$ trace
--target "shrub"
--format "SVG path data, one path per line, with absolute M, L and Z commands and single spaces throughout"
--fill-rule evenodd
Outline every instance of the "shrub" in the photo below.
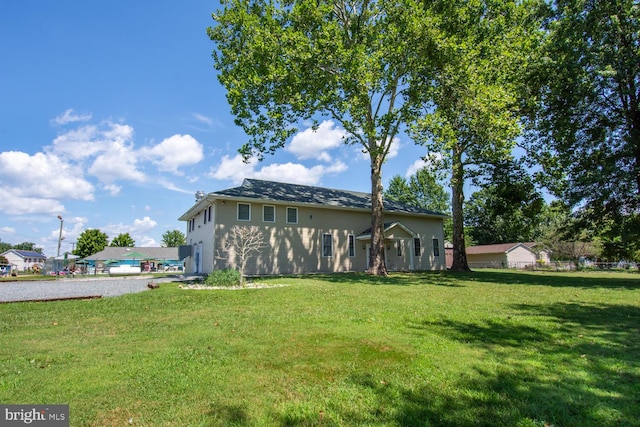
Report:
M 241 275 L 237 270 L 233 269 L 225 269 L 221 270 L 217 270 L 212 273 L 208 275 L 205 281 L 205 285 L 210 286 L 225 286 L 230 287 L 239 285 L 241 281 Z

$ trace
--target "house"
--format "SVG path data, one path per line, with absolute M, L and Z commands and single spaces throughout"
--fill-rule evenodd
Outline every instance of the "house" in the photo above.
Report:
M 7 260 L 12 270 L 23 271 L 31 270 L 35 264 L 41 267 L 46 261 L 46 256 L 38 252 L 25 250 L 9 249 L 0 255 L 4 256 Z
M 252 179 L 245 179 L 241 186 L 211 193 L 197 192 L 194 205 L 178 219 L 187 223 L 186 271 L 190 273 L 205 273 L 237 266 L 233 248 L 226 246 L 231 228 L 235 226 L 250 226 L 263 233 L 264 247 L 247 259 L 245 270 L 246 275 L 295 274 L 322 272 L 365 271 L 368 265 L 371 241 L 371 195 L 366 193 Z M 405 271 L 418 270 L 444 270 L 443 224 L 444 214 L 386 201 L 384 222 L 385 255 L 388 269 Z
M 142 271 L 183 271 L 183 266 L 181 260 L 179 259 L 177 247 L 106 247 L 101 251 L 84 258 L 84 261 L 88 263 L 87 268 L 91 271 L 99 273 L 106 272 L 112 267 L 121 266 L 139 266 Z
M 538 259 L 536 252 L 529 246 L 533 243 L 506 243 L 502 244 L 482 245 L 467 247 L 466 249 L 467 261 L 470 268 L 522 268 L 535 266 Z

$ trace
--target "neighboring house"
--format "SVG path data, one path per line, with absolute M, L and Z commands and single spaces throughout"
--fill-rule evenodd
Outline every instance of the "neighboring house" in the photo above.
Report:
M 251 179 L 245 179 L 241 186 L 212 193 L 197 192 L 195 204 L 178 219 L 187 222 L 187 242 L 189 246 L 185 261 L 186 271 L 190 273 L 211 273 L 212 271 L 236 266 L 234 261 L 224 249 L 232 226 L 252 226 L 263 233 L 265 246 L 249 258 L 245 270 L 246 275 L 293 274 L 324 272 L 363 271 L 367 269 L 371 239 L 371 195 L 366 193 Z M 441 270 L 445 268 L 445 257 L 443 243 L 443 221 L 445 214 L 385 201 L 385 250 L 387 269 L 392 270 Z
M 101 251 L 84 258 L 84 261 L 88 262 L 87 267 L 99 273 L 108 271 L 108 268 L 114 266 L 140 266 L 142 271 L 183 271 L 183 265 L 178 255 L 178 247 L 110 247 L 110 246 Z
M 466 248 L 467 261 L 470 268 L 481 268 L 485 267 L 492 268 L 524 268 L 528 266 L 535 266 L 538 257 L 531 247 L 523 243 L 506 243 L 502 244 L 472 246 Z
M 29 270 L 35 265 L 42 266 L 46 261 L 46 256 L 38 252 L 25 250 L 11 249 L 1 254 L 3 256 L 7 259 L 12 270 L 23 271 Z

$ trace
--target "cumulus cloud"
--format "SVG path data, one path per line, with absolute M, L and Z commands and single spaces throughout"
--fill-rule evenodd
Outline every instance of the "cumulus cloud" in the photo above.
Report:
M 442 155 L 439 153 L 431 153 L 421 159 L 417 160 L 409 166 L 405 174 L 405 177 L 409 177 L 416 174 L 420 169 L 427 168 L 431 168 L 436 167 L 438 163 L 442 161 Z
M 400 149 L 402 145 L 398 137 L 394 137 L 390 144 L 389 151 L 386 158 L 390 159 L 398 156 Z M 358 145 L 358 152 L 361 159 L 369 161 L 369 156 L 368 152 L 363 151 L 362 145 Z
M 74 199 L 93 200 L 93 185 L 82 178 L 82 172 L 80 168 L 66 162 L 57 156 L 43 153 L 37 153 L 33 156 L 23 152 L 10 151 L 0 153 L 0 178 L 2 182 L 21 189 L 21 194 L 25 196 L 48 197 L 54 192 L 59 196 L 69 197 Z
M 329 166 L 321 165 L 317 165 L 310 167 L 297 163 L 270 164 L 260 168 L 256 168 L 258 162 L 243 163 L 242 158 L 239 154 L 234 157 L 224 156 L 219 164 L 212 169 L 210 176 L 217 179 L 230 180 L 235 184 L 239 184 L 246 178 L 252 178 L 309 185 L 317 185 L 325 175 L 341 173 L 347 170 L 347 165 L 342 162 L 336 162 Z
M 203 147 L 197 140 L 188 134 L 182 135 L 177 134 L 165 139 L 160 143 L 154 146 L 141 149 L 138 153 L 143 157 L 148 159 L 157 166 L 160 171 L 167 171 L 176 174 L 180 174 L 178 170 L 181 166 L 191 165 L 196 164 L 204 158 Z
M 68 123 L 77 122 L 82 122 L 86 121 L 91 120 L 92 116 L 91 114 L 78 114 L 72 109 L 68 109 L 62 114 L 56 117 L 51 122 L 58 125 L 63 125 Z
M 336 128 L 334 121 L 328 120 L 322 122 L 316 130 L 309 128 L 296 134 L 292 139 L 290 143 L 286 146 L 286 150 L 292 153 L 299 159 L 318 159 L 326 162 L 330 162 L 332 158 L 328 151 L 341 145 L 346 135 L 346 131 L 340 128 Z

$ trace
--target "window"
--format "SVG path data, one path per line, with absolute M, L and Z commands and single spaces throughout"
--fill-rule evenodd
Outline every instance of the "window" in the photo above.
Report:
M 420 256 L 421 254 L 421 243 L 419 238 L 414 238 L 414 250 L 415 256 Z
M 434 257 L 439 257 L 440 255 L 439 240 L 436 238 L 434 238 L 433 241 L 433 253 Z
M 212 206 L 209 206 L 208 209 L 208 220 L 210 223 L 212 216 L 211 217 L 212 210 Z
M 397 255 L 398 257 L 402 257 L 402 242 L 401 240 L 397 240 L 396 243 L 396 249 Z
M 250 204 L 242 203 L 238 203 L 237 208 L 237 219 L 239 220 L 246 221 L 250 221 L 251 217 L 250 212 Z
M 207 222 L 207 209 L 205 208 L 204 212 L 203 210 L 204 224 L 208 223 Z
M 348 256 L 350 257 L 354 257 L 355 255 L 355 240 L 354 235 L 350 234 L 349 236 L 348 234 Z
M 286 222 L 289 223 L 298 223 L 298 209 L 293 207 L 287 207 L 286 210 L 287 214 L 287 218 Z
M 325 257 L 331 257 L 332 255 L 332 248 L 333 244 L 332 239 L 332 235 L 327 233 L 324 233 L 322 237 L 322 256 Z
M 263 222 L 275 222 L 275 207 L 270 205 L 264 205 L 263 208 Z

